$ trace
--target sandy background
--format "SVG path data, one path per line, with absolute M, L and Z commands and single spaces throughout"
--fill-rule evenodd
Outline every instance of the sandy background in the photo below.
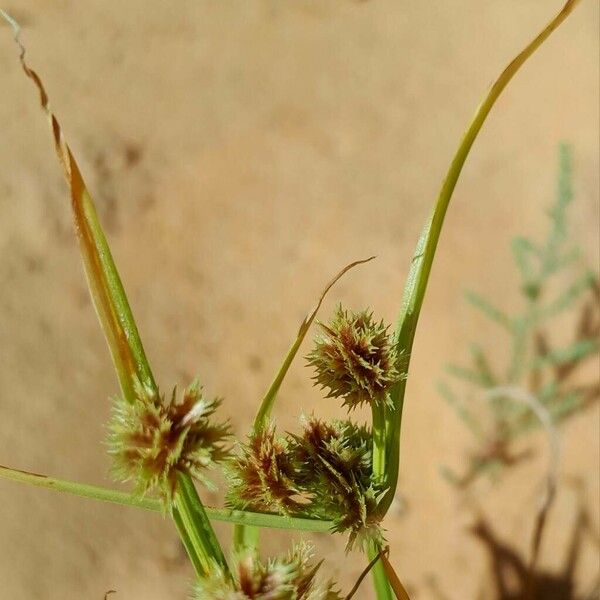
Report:
M 558 8 L 560 1 L 500 0 L 438 2 L 265 0 L 156 2 L 101 0 L 11 0 L 5 5 L 23 24 L 31 62 L 44 77 L 54 106 L 96 198 L 150 358 L 163 389 L 200 375 L 209 393 L 223 395 L 237 431 L 246 432 L 257 404 L 302 318 L 331 274 L 351 260 L 377 253 L 378 260 L 351 273 L 333 290 L 322 314 L 326 316 L 338 300 L 355 309 L 368 305 L 389 322 L 395 317 L 413 247 L 459 137 L 484 91 L 507 62 Z M 496 107 L 468 162 L 449 213 L 415 345 L 404 420 L 401 490 L 407 506 L 386 519 L 394 564 L 417 599 L 436 598 L 427 583 L 433 575 L 451 600 L 476 598 L 486 577 L 486 555 L 467 531 L 474 515 L 439 476 L 440 464 L 460 466 L 470 438 L 434 388 L 446 361 L 466 359 L 467 341 L 476 338 L 502 346 L 496 331 L 464 304 L 462 292 L 468 285 L 514 308 L 519 300 L 508 245 L 513 234 L 544 232 L 543 210 L 553 199 L 557 144 L 564 139 L 573 144 L 577 200 L 571 222 L 590 263 L 598 267 L 598 3 L 588 0 L 524 68 Z M 108 486 L 108 460 L 102 449 L 109 397 L 118 387 L 87 294 L 72 231 L 65 188 L 33 90 L 20 72 L 8 28 L 0 29 L 0 285 L 0 464 Z M 118 590 L 117 599 L 185 599 L 192 576 L 170 523 L 156 515 L 105 505 L 0 481 L 0 597 L 15 600 L 100 600 L 107 589 Z M 563 427 L 563 481 L 578 479 L 581 491 L 564 482 L 552 516 L 541 562 L 549 569 L 560 569 L 579 500 L 590 507 L 594 527 L 598 527 L 599 478 L 598 411 L 596 406 Z M 538 458 L 511 471 L 498 487 L 478 490 L 478 501 L 498 532 L 522 551 L 527 547 L 545 457 L 540 436 Z M 285 385 L 277 412 L 283 427 L 292 428 L 301 412 L 341 414 L 333 402 L 320 400 L 299 360 Z M 343 556 L 343 540 L 326 536 L 318 541 L 346 590 L 365 564 L 359 555 Z M 587 587 L 598 569 L 598 552 L 587 542 L 576 574 L 579 587 Z M 267 549 L 283 548 L 288 540 L 284 534 L 270 538 Z M 372 598 L 366 585 L 358 597 Z

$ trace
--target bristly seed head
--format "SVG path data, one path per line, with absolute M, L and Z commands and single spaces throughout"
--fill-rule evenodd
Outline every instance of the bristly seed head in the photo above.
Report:
M 270 560 L 265 564 L 261 563 L 255 553 L 250 553 L 236 557 L 233 562 L 233 579 L 226 576 L 218 566 L 212 569 L 207 577 L 200 579 L 196 588 L 196 600 L 341 600 L 341 596 L 334 588 L 334 583 L 319 583 L 315 580 L 320 563 L 315 565 L 311 564 L 312 548 L 306 544 L 298 544 L 287 556 Z
M 395 346 L 386 326 L 381 322 L 375 322 L 372 313 L 367 310 L 356 313 L 349 312 L 338 306 L 333 319 L 328 325 L 319 322 L 322 334 L 316 339 L 314 350 L 307 356 L 308 364 L 315 368 L 315 383 L 328 390 L 327 397 L 343 397 L 345 405 L 352 409 L 364 403 L 374 403 L 379 404 L 388 402 L 388 392 L 391 386 L 401 379 L 398 356 Z
M 234 508 L 247 509 L 259 512 L 275 512 L 279 514 L 290 515 L 298 512 L 303 506 L 300 497 L 301 491 L 295 481 L 295 466 L 288 442 L 285 438 L 277 437 L 274 425 L 270 424 L 262 429 L 251 434 L 247 444 L 242 446 L 240 455 L 232 462 L 230 467 L 233 477 L 233 481 L 228 493 L 228 504 Z
M 362 547 L 367 540 L 383 541 L 378 506 L 385 489 L 373 483 L 372 448 L 372 433 L 367 427 L 344 421 L 325 422 L 312 417 L 305 420 L 302 435 L 288 434 L 284 437 L 278 437 L 272 424 L 252 434 L 247 444 L 242 447 L 240 455 L 231 462 L 232 484 L 228 493 L 228 504 L 233 508 L 295 516 L 303 515 L 334 521 L 334 531 L 349 533 L 347 548 Z
M 209 419 L 220 404 L 220 399 L 207 400 L 202 397 L 202 389 L 196 380 L 179 396 L 174 388 L 170 401 L 166 402 L 156 391 L 136 381 L 134 403 L 119 397 L 114 398 L 108 438 L 109 452 L 113 457 L 113 474 L 116 479 L 123 482 L 132 480 L 136 483 L 135 492 L 141 494 L 157 490 L 165 504 L 165 508 L 170 509 L 176 485 L 177 471 L 185 472 L 206 485 L 211 485 L 205 476 L 205 470 L 214 467 L 216 463 L 226 460 L 230 455 L 230 450 L 226 444 L 230 434 L 228 423 L 213 424 Z
M 315 516 L 334 520 L 334 531 L 349 533 L 347 551 L 355 546 L 362 547 L 367 540 L 383 541 L 380 523 L 382 516 L 377 508 L 385 490 L 373 483 L 372 472 L 372 435 L 369 429 L 357 425 L 349 421 L 335 421 L 327 423 L 312 417 L 305 422 L 303 436 L 294 436 L 296 461 L 299 466 L 298 482 L 309 493 L 311 500 L 310 509 Z

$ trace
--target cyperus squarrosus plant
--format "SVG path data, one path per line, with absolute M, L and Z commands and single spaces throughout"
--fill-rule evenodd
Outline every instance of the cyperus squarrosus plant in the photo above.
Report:
M 173 520 L 195 570 L 202 599 L 332 600 L 331 585 L 317 595 L 305 558 L 277 559 L 264 566 L 257 561 L 257 528 L 275 527 L 309 531 L 334 530 L 348 532 L 350 543 L 360 540 L 370 556 L 378 600 L 391 600 L 393 590 L 398 598 L 409 598 L 381 548 L 380 524 L 391 504 L 398 483 L 401 416 L 406 388 L 405 377 L 423 300 L 447 209 L 470 149 L 497 99 L 521 66 L 573 10 L 578 0 L 568 0 L 561 11 L 500 75 L 477 110 L 450 165 L 432 213 L 419 240 L 407 280 L 396 330 L 392 335 L 367 312 L 352 314 L 339 310 L 331 324 L 322 327 L 322 335 L 309 360 L 316 369 L 316 381 L 350 408 L 368 402 L 372 413 L 372 428 L 363 428 L 348 422 L 325 423 L 313 418 L 306 421 L 301 434 L 285 436 L 281 443 L 269 423 L 277 394 L 325 295 L 339 277 L 358 262 L 348 266 L 327 286 L 316 307 L 303 322 L 295 340 L 259 407 L 249 442 L 233 466 L 239 476 L 230 496 L 231 503 L 239 501 L 244 510 L 205 509 L 192 480 L 205 481 L 205 469 L 227 457 L 227 426 L 209 421 L 218 403 L 204 400 L 197 385 L 166 402 L 160 395 L 110 249 L 81 172 L 48 101 L 41 78 L 27 65 L 17 23 L 1 10 L 0 15 L 13 27 L 23 70 L 35 86 L 49 123 L 56 151 L 71 193 L 71 205 L 85 270 L 94 304 L 111 353 L 122 393 L 114 407 L 109 443 L 119 479 L 133 480 L 139 493 L 158 492 L 159 499 L 81 484 L 0 467 L 2 477 L 94 498 L 166 512 Z M 235 522 L 234 541 L 239 560 L 231 569 L 209 519 Z M 248 469 L 258 469 L 250 478 Z M 252 505 L 258 513 L 245 510 Z
M 304 420 L 302 434 L 277 436 L 273 423 L 257 429 L 242 448 L 231 468 L 234 482 L 229 492 L 229 503 L 232 507 L 257 511 L 270 511 L 285 515 L 304 515 L 332 520 L 334 531 L 349 533 L 348 549 L 357 543 L 364 548 L 369 540 L 379 545 L 383 539 L 379 523 L 383 516 L 377 506 L 385 490 L 379 481 L 375 480 L 373 470 L 373 438 L 371 429 L 348 421 L 325 422 L 312 417 Z M 371 312 L 351 313 L 339 307 L 331 323 L 320 325 L 326 335 L 316 338 L 315 347 L 308 357 L 308 363 L 316 369 L 315 382 L 330 390 L 328 397 L 337 396 L 350 411 L 362 402 L 378 408 L 389 402 L 388 390 L 402 378 L 395 346 L 386 326 L 373 320 Z

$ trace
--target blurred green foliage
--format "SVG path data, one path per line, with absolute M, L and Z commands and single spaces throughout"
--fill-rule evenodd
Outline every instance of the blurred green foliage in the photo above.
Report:
M 512 242 L 512 252 L 519 276 L 523 307 L 515 314 L 508 314 L 493 302 L 470 290 L 466 295 L 467 300 L 488 319 L 496 324 L 508 338 L 510 353 L 504 370 L 497 369 L 494 353 L 497 343 L 496 339 L 470 345 L 471 362 L 469 366 L 448 365 L 446 370 L 453 380 L 452 386 L 446 382 L 439 383 L 439 390 L 475 438 L 476 448 L 470 455 L 466 471 L 459 476 L 444 467 L 444 475 L 458 485 L 466 486 L 483 474 L 498 476 L 502 469 L 528 456 L 529 450 L 515 453 L 512 442 L 538 426 L 539 422 L 531 409 L 507 397 L 498 397 L 485 402 L 486 391 L 502 386 L 512 386 L 524 389 L 534 395 L 557 424 L 600 398 L 600 385 L 596 373 L 591 375 L 583 365 L 597 359 L 600 345 L 600 288 L 597 275 L 582 265 L 581 254 L 572 231 L 568 227 L 568 210 L 573 200 L 571 151 L 568 145 L 561 144 L 559 148 L 559 168 L 556 200 L 547 213 L 550 223 L 546 239 L 539 243 L 528 237 L 517 237 Z M 573 330 L 570 336 L 565 335 L 564 316 Z M 561 337 L 561 343 L 554 345 L 552 337 Z M 456 387 L 462 384 L 461 393 Z

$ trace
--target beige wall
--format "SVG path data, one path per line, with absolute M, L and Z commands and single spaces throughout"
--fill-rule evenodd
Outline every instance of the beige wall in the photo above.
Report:
M 508 61 L 549 18 L 560 2 L 490 0 L 441 2 L 244 0 L 159 2 L 100 0 L 25 1 L 4 6 L 23 22 L 31 62 L 44 77 L 53 103 L 97 200 L 151 360 L 164 390 L 199 374 L 209 393 L 226 396 L 225 409 L 242 435 L 301 318 L 331 275 L 350 260 L 376 253 L 378 260 L 349 274 L 329 296 L 323 315 L 338 301 L 357 308 L 369 305 L 386 320 L 394 320 L 413 247 L 459 137 L 485 90 Z M 501 348 L 503 340 L 465 305 L 461 292 L 471 286 L 514 308 L 519 300 L 508 244 L 513 234 L 544 232 L 543 210 L 553 199 L 557 144 L 564 139 L 573 145 L 577 201 L 571 213 L 573 229 L 591 264 L 598 268 L 598 3 L 587 0 L 524 68 L 494 110 L 468 162 L 449 213 L 415 345 L 404 420 L 401 486 L 409 511 L 387 518 L 393 563 L 419 599 L 433 597 L 424 582 L 433 574 L 451 599 L 475 598 L 484 577 L 485 556 L 466 531 L 473 514 L 439 476 L 440 464 L 461 465 L 469 438 L 434 387 L 445 362 L 466 359 L 467 341 L 482 336 Z M 7 27 L 0 34 L 0 166 L 0 464 L 106 485 L 109 462 L 102 449 L 109 397 L 118 388 L 87 294 L 71 229 L 66 193 L 34 92 L 19 70 Z M 192 578 L 169 521 L 129 509 L 106 506 L 0 481 L 0 596 L 17 600 L 102 598 L 105 590 L 116 589 L 123 600 L 185 598 Z M 501 534 L 525 550 L 544 462 L 543 440 L 536 459 L 511 472 L 497 488 L 477 490 L 477 501 Z M 588 505 L 598 506 L 598 407 L 564 426 L 562 473 L 583 479 Z M 299 413 L 341 414 L 333 401 L 322 401 L 299 360 L 283 389 L 278 413 L 283 427 L 293 428 Z M 575 491 L 565 483 L 561 488 L 541 561 L 558 569 L 575 511 Z M 364 565 L 360 556 L 343 557 L 343 540 L 328 537 L 320 542 L 347 590 Z M 598 563 L 594 549 L 586 545 L 578 582 L 588 583 Z M 265 546 L 282 548 L 286 538 L 274 536 Z M 365 586 L 359 598 L 371 598 Z

